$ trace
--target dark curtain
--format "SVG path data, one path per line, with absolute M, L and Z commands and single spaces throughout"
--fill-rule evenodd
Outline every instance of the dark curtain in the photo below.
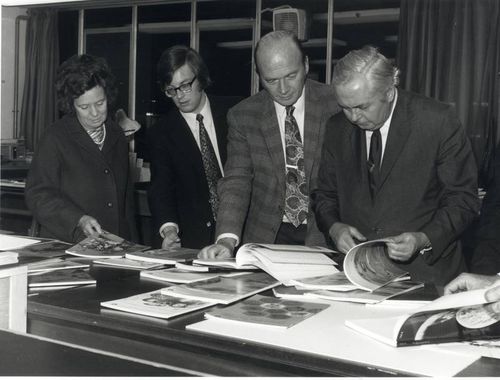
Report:
M 401 83 L 403 88 L 455 105 L 457 113 L 471 140 L 480 175 L 480 185 L 486 185 L 491 175 L 489 168 L 499 133 L 500 49 L 500 0 L 401 0 L 401 5 L 397 65 L 402 70 Z
M 43 131 L 53 123 L 57 117 L 56 93 L 54 84 L 56 69 L 59 63 L 57 11 L 49 9 L 33 9 L 28 11 L 28 16 L 26 36 L 26 73 L 20 119 L 20 126 L 28 149 L 33 151 Z

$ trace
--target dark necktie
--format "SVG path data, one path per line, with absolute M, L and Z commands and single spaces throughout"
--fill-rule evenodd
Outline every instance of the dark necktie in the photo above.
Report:
M 285 213 L 290 222 L 297 228 L 306 218 L 308 210 L 308 204 L 307 187 L 304 170 L 304 157 L 303 146 L 298 126 L 296 120 L 293 115 L 294 106 L 286 106 L 285 133 L 286 169 L 286 190 Z
M 377 188 L 379 184 L 380 171 L 380 167 L 382 152 L 382 141 L 380 131 L 379 129 L 373 131 L 370 142 L 370 150 L 367 164 L 368 168 L 370 191 L 373 199 Z
M 199 124 L 200 149 L 204 168 L 208 185 L 209 193 L 209 203 L 210 203 L 214 219 L 215 221 L 218 206 L 217 183 L 221 177 L 221 173 L 215 152 L 207 132 L 203 123 L 203 117 L 201 114 L 197 114 L 196 118 Z

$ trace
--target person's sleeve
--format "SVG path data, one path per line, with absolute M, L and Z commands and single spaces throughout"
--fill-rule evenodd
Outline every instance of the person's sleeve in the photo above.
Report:
M 452 242 L 458 240 L 467 227 L 471 224 L 478 215 L 479 203 L 477 192 L 477 168 L 469 140 L 463 128 L 450 108 L 443 113 L 442 121 L 438 126 L 441 136 L 440 142 L 436 158 L 436 173 L 443 188 L 441 194 L 439 205 L 431 221 L 422 230 L 430 240 L 432 251 L 424 255 L 426 262 L 431 265 L 438 260 Z
M 230 109 L 227 116 L 228 126 L 228 135 L 227 160 L 224 169 L 224 177 L 218 182 L 219 205 L 217 216 L 216 237 L 225 234 L 232 234 L 241 237 L 243 228 L 250 202 L 252 188 L 253 174 L 253 167 L 250 147 L 247 140 L 244 126 L 238 120 L 235 114 L 234 109 Z
M 335 147 L 333 143 L 334 138 L 332 134 L 334 129 L 332 119 L 326 124 L 326 129 L 318 175 L 316 186 L 311 192 L 311 205 L 316 217 L 316 221 L 319 229 L 327 236 L 330 228 L 334 223 L 339 222 L 337 187 L 335 159 Z
M 176 200 L 176 176 L 172 166 L 169 149 L 163 137 L 156 129 L 162 126 L 156 125 L 152 130 L 148 137 L 150 153 L 150 160 L 151 180 L 150 187 L 148 191 L 148 200 L 153 222 L 153 227 L 155 231 L 159 231 L 162 225 L 169 222 L 178 224 L 178 220 Z
M 85 214 L 75 203 L 73 203 L 68 196 L 61 191 L 60 175 L 61 173 L 61 166 L 64 160 L 58 148 L 58 141 L 48 135 L 41 139 L 35 156 L 32 161 L 26 183 L 25 196 L 26 204 L 36 219 L 43 227 L 62 240 L 67 241 L 75 241 L 76 237 L 78 220 Z
M 471 261 L 471 272 L 474 273 L 492 275 L 500 272 L 500 147 L 498 147 L 495 153 L 494 170 L 494 176 L 492 182 L 488 185 L 486 195 L 483 201 L 480 218 L 475 237 L 476 244 Z

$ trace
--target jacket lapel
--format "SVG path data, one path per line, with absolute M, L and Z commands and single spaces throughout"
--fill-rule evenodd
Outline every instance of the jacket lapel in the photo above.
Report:
M 92 140 L 91 138 L 85 130 L 80 124 L 76 116 L 72 117 L 67 115 L 67 132 L 71 137 L 72 141 L 74 141 L 85 150 L 91 153 L 90 156 L 95 157 L 102 157 L 101 152 L 96 144 Z
M 408 119 L 406 109 L 407 108 L 406 104 L 407 100 L 405 94 L 401 91 L 399 91 L 397 103 L 395 108 L 390 127 L 382 162 L 380 182 L 377 192 L 383 186 L 402 151 L 404 148 L 411 132 L 410 122 Z
M 265 99 L 260 110 L 259 111 L 261 120 L 257 122 L 261 125 L 261 128 L 268 151 L 271 159 L 275 174 L 278 180 L 279 188 L 285 189 L 285 163 L 284 154 L 280 130 L 274 104 L 269 95 L 265 95 Z

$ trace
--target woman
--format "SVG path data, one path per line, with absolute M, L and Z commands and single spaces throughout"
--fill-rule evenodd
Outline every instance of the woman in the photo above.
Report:
M 103 229 L 129 240 L 133 220 L 132 189 L 129 177 L 128 145 L 122 130 L 117 124 L 108 118 L 108 104 L 113 102 L 116 96 L 113 77 L 104 59 L 86 55 L 72 56 L 57 69 L 56 85 L 59 109 L 66 115 L 47 130 L 40 141 L 28 175 L 26 186 L 26 203 L 41 226 L 41 236 L 53 237 L 64 241 L 77 242 L 88 236 L 99 234 Z

